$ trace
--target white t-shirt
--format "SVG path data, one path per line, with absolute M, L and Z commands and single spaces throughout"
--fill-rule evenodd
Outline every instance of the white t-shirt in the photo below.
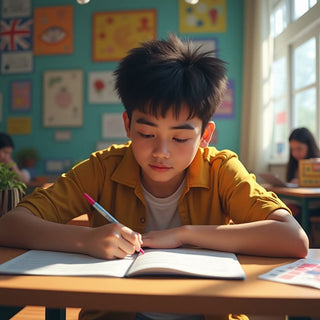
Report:
M 177 190 L 173 194 L 168 197 L 164 198 L 157 198 L 151 194 L 143 187 L 144 196 L 146 201 L 147 209 L 147 221 L 146 228 L 145 232 L 157 230 L 162 230 L 181 226 L 182 224 L 178 210 L 178 203 L 184 188 L 185 184 L 185 179 L 183 181 Z M 163 313 L 137 313 L 136 320 L 202 320 L 205 318 L 201 315 L 173 314 Z

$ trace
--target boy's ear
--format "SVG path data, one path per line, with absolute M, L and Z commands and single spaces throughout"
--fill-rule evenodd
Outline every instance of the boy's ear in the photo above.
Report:
M 200 146 L 200 147 L 204 148 L 208 146 L 210 142 L 215 129 L 215 123 L 213 121 L 209 121 L 205 129 L 201 139 Z
M 122 116 L 124 123 L 124 125 L 127 137 L 130 138 L 130 120 L 128 115 L 126 111 L 124 112 L 123 112 Z

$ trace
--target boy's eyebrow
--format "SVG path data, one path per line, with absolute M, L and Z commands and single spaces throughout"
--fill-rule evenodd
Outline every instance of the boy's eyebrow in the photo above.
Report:
M 171 127 L 171 129 L 181 129 L 194 130 L 194 126 L 188 123 L 185 123 L 180 125 Z M 138 122 L 136 123 L 148 125 L 153 127 L 157 127 L 158 126 L 154 123 L 144 118 L 139 118 L 135 121 Z

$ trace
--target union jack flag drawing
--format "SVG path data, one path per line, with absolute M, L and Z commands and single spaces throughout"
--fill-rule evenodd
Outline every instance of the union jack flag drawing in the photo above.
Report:
M 1 20 L 0 39 L 0 51 L 19 51 L 32 50 L 32 30 L 33 20 L 29 18 L 25 19 L 5 19 Z

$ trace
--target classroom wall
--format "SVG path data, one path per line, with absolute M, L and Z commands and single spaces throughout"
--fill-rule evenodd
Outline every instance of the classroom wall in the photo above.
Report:
M 21 74 L 1 74 L 0 91 L 2 95 L 2 105 L 0 127 L 0 131 L 7 131 L 7 120 L 11 117 L 31 117 L 31 133 L 26 135 L 16 134 L 12 135 L 16 145 L 15 152 L 24 146 L 34 146 L 38 149 L 42 159 L 37 165 L 34 173 L 38 175 L 48 174 L 46 165 L 48 160 L 62 161 L 66 165 L 84 159 L 97 148 L 97 142 L 107 142 L 116 140 L 102 137 L 102 118 L 105 113 L 118 113 L 123 111 L 123 106 L 117 103 L 105 104 L 94 104 L 88 102 L 88 74 L 92 71 L 114 70 L 119 62 L 93 62 L 92 57 L 92 17 L 95 12 L 146 9 L 156 9 L 157 15 L 157 38 L 165 38 L 169 32 L 174 32 L 183 37 L 206 39 L 214 37 L 217 41 L 219 57 L 227 62 L 228 74 L 234 85 L 234 115 L 215 119 L 218 134 L 215 145 L 220 149 L 227 148 L 239 153 L 242 88 L 243 34 L 243 18 L 244 4 L 242 0 L 226 0 L 227 12 L 227 27 L 226 32 L 212 33 L 179 33 L 179 0 L 123 0 L 119 1 L 105 0 L 92 0 L 88 5 L 80 5 L 74 0 L 32 0 L 33 8 L 37 7 L 71 5 L 74 7 L 74 22 L 73 53 L 66 55 L 35 55 L 33 61 L 33 72 Z M 82 96 L 83 100 L 83 125 L 79 127 L 48 128 L 43 126 L 43 72 L 50 70 L 67 70 L 69 69 L 82 69 L 84 77 L 83 82 L 84 88 Z M 15 80 L 32 80 L 32 106 L 30 111 L 17 113 L 11 110 L 11 83 Z M 56 141 L 56 134 L 61 131 L 70 133 L 71 139 L 67 141 Z

